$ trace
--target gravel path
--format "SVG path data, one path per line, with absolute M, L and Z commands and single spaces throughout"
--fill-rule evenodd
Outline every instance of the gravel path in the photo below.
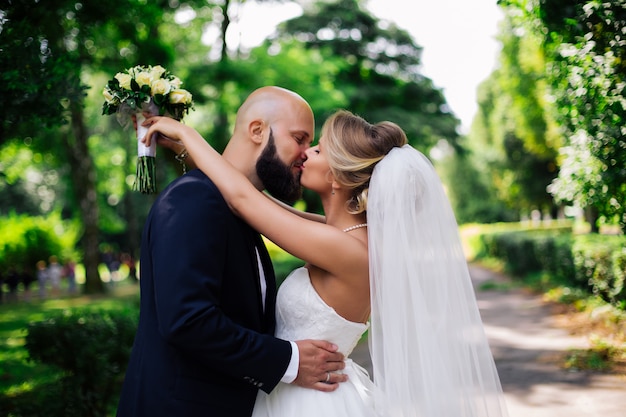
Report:
M 477 290 L 476 295 L 485 327 L 496 362 L 511 417 L 626 417 L 626 376 L 587 372 L 572 372 L 559 367 L 556 359 L 572 348 L 585 348 L 588 344 L 587 339 L 570 335 L 567 331 L 556 326 L 554 317 L 549 307 L 539 296 L 531 295 L 520 289 L 496 289 L 485 291 Z M 470 271 L 476 288 L 484 281 L 506 281 L 506 278 L 481 267 L 471 266 Z M 371 371 L 367 343 L 361 343 L 352 355 L 353 359 Z

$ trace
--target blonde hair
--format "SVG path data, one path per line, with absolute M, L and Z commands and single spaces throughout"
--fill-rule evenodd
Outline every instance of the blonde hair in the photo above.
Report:
M 322 135 L 324 139 L 324 147 L 329 163 L 331 172 L 338 183 L 351 190 L 351 196 L 347 203 L 347 210 L 355 215 L 367 210 L 367 196 L 370 178 L 377 163 L 394 147 L 400 147 L 408 143 L 406 135 L 400 127 L 392 122 L 385 121 L 375 124 L 371 124 L 362 118 L 345 110 L 340 110 L 327 119 L 322 129 Z

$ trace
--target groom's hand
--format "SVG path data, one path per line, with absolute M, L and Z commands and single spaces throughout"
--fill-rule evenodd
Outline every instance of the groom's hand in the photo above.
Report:
M 315 389 L 320 391 L 329 392 L 333 391 L 338 388 L 340 382 L 344 382 L 348 379 L 347 375 L 334 372 L 344 369 L 345 366 L 343 353 L 337 352 L 337 346 L 325 341 L 313 340 L 304 340 L 296 342 L 299 352 L 299 365 L 298 374 L 293 383 L 302 387 Z

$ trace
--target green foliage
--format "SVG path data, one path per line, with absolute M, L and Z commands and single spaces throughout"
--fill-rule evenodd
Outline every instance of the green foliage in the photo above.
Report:
M 265 240 L 265 243 L 268 249 L 274 268 L 276 280 L 279 286 L 293 270 L 303 265 L 303 261 L 286 252 L 271 241 Z
M 70 310 L 56 314 L 43 321 L 29 324 L 25 346 L 32 360 L 57 367 L 65 372 L 60 385 L 60 397 L 54 401 L 62 406 L 62 416 L 82 416 L 103 417 L 107 415 L 117 398 L 128 360 L 136 329 L 137 318 L 134 312 L 124 311 L 108 311 Z
M 622 236 L 589 235 L 578 237 L 573 248 L 574 261 L 577 281 L 588 283 L 594 294 L 611 303 L 616 304 L 626 299 L 625 277 L 626 273 L 626 239 Z
M 307 49 L 302 43 L 292 40 L 284 40 L 278 46 L 268 43 L 252 50 L 248 59 L 238 62 L 234 71 L 238 71 L 238 81 L 241 100 L 254 89 L 266 85 L 277 85 L 297 92 L 310 104 L 316 118 L 316 126 L 320 129 L 326 117 L 337 109 L 346 107 L 348 102 L 345 92 L 337 86 L 336 78 L 346 62 L 337 57 L 324 55 L 321 50 Z M 233 114 L 241 102 L 232 103 Z
M 61 315 L 64 310 L 80 310 L 88 308 L 92 311 L 125 311 L 129 309 L 137 310 L 139 306 L 138 285 L 116 286 L 113 296 L 97 297 L 80 296 L 52 298 L 41 301 L 33 300 L 28 303 L 10 303 L 0 304 L 0 408 L 2 416 L 27 417 L 62 415 L 64 405 L 61 401 L 61 378 L 67 373 L 54 365 L 47 365 L 27 359 L 29 355 L 24 346 L 29 323 L 43 321 L 50 317 Z M 137 313 L 129 312 L 129 316 L 136 316 Z
M 136 254 L 141 226 L 152 200 L 131 195 L 136 147 L 131 131 L 123 131 L 115 121 L 101 116 L 102 88 L 113 73 L 137 65 L 161 65 L 171 69 L 185 81 L 184 87 L 193 93 L 197 111 L 185 121 L 195 127 L 220 151 L 231 133 L 236 110 L 247 94 L 261 85 L 275 84 L 296 90 L 312 104 L 319 128 L 326 117 L 337 108 L 350 108 L 371 121 L 394 120 L 406 130 L 412 144 L 425 151 L 444 138 L 455 146 L 459 121 L 449 112 L 442 92 L 418 72 L 421 49 L 408 33 L 361 10 L 359 1 L 350 0 L 321 4 L 318 10 L 308 10 L 292 32 L 286 24 L 278 37 L 250 51 L 221 50 L 221 45 L 205 45 L 202 34 L 210 26 L 225 35 L 230 20 L 222 13 L 225 5 L 196 0 L 182 2 L 121 0 L 113 8 L 102 2 L 79 3 L 68 0 L 48 0 L 45 5 L 35 0 L 13 2 L 2 7 L 2 38 L 0 42 L 0 92 L 3 98 L 0 144 L 9 142 L 18 151 L 20 163 L 14 165 L 3 147 L 0 159 L 0 176 L 6 173 L 7 184 L 0 183 L 0 208 L 3 214 L 11 208 L 33 214 L 44 214 L 52 210 L 61 210 L 64 218 L 81 219 L 83 236 L 80 237 L 88 287 L 96 291 L 99 280 L 95 263 L 100 238 L 114 236 Z M 158 163 L 157 184 L 166 184 L 179 174 L 178 167 Z M 159 152 L 158 158 L 174 162 L 167 151 Z M 46 182 L 33 182 L 34 174 L 40 174 Z M 311 42 L 304 42 L 311 33 L 316 38 Z M 318 35 L 332 32 L 331 39 Z
M 564 0 L 524 1 L 510 0 L 500 2 L 508 5 L 520 16 L 524 26 L 541 39 L 546 61 L 544 72 L 550 85 L 550 93 L 558 110 L 556 115 L 566 138 L 571 138 L 561 152 L 561 172 L 549 191 L 557 200 L 578 205 L 583 208 L 593 208 L 609 222 L 615 222 L 626 232 L 626 150 L 625 144 L 626 92 L 626 4 L 623 0 L 597 1 Z
M 486 175 L 477 168 L 472 153 L 468 152 L 463 153 L 453 152 L 436 163 L 437 169 L 441 174 L 443 181 L 446 185 L 446 191 L 457 220 L 458 224 L 471 223 L 489 223 L 507 221 L 511 221 L 516 218 L 516 214 L 507 209 L 503 203 L 496 198 L 497 194 L 492 184 L 485 179 Z
M 65 183 L 59 179 L 62 174 L 58 169 L 54 156 L 46 152 L 39 152 L 36 147 L 32 145 L 31 138 L 26 138 L 22 141 L 10 141 L 0 146 L 0 215 L 7 215 L 12 212 L 34 215 L 42 215 L 59 208 L 54 205 L 58 195 L 63 193 Z
M 26 3 L 36 3 L 22 1 L 11 10 L 4 7 L 0 24 L 2 35 L 0 39 L 0 91 L 3 98 L 0 102 L 0 112 L 3 116 L 0 125 L 0 144 L 10 138 L 30 124 L 41 127 L 63 124 L 62 108 L 59 98 L 65 95 L 60 80 L 64 77 L 63 62 L 52 55 L 50 49 L 46 48 L 44 41 L 32 27 L 30 17 L 39 14 L 36 5 L 29 4 L 32 11 L 29 17 L 26 13 Z M 54 23 L 46 21 L 48 25 Z M 43 7 L 39 6 L 39 12 Z
M 372 122 L 392 120 L 404 129 L 411 144 L 426 152 L 442 139 L 457 147 L 459 121 L 449 111 L 442 92 L 433 85 L 432 81 L 419 73 L 421 49 L 407 32 L 387 22 L 382 22 L 360 7 L 360 3 L 355 0 L 319 1 L 309 4 L 302 16 L 289 20 L 279 27 L 276 43 L 297 39 L 308 49 L 318 51 L 324 56 L 342 60 L 334 82 L 335 88 L 342 91 L 346 98 L 345 107 Z M 327 117 L 329 113 L 321 115 Z
M 482 240 L 487 254 L 505 261 L 507 271 L 516 276 L 525 276 L 532 273 L 542 271 L 550 272 L 553 276 L 566 280 L 571 278 L 574 272 L 571 251 L 572 242 L 568 229 L 557 231 L 530 231 L 508 232 L 483 235 Z
M 181 5 L 161 0 L 153 1 L 119 0 L 113 8 L 102 2 L 79 3 L 69 0 L 50 0 L 44 5 L 35 0 L 14 1 L 2 9 L 2 52 L 0 59 L 3 75 L 5 69 L 12 69 L 9 82 L 0 84 L 0 93 L 5 99 L 3 103 L 16 103 L 15 109 L 9 105 L 0 125 L 0 142 L 23 136 L 58 159 L 64 185 L 68 183 L 67 204 L 62 208 L 83 222 L 83 234 L 80 241 L 83 246 L 87 291 L 103 291 L 97 270 L 97 260 L 99 208 L 97 204 L 96 171 L 88 144 L 91 126 L 86 123 L 84 112 L 86 90 L 90 87 L 85 82 L 90 70 L 112 72 L 143 61 L 154 61 L 167 66 L 172 60 L 172 48 L 165 36 L 161 37 L 159 31 L 164 14 Z M 40 122 L 44 117 L 48 122 L 43 130 Z M 106 177 L 108 167 L 98 174 Z M 138 234 L 136 227 L 129 232 Z M 195 0 L 186 4 L 197 4 Z
M 544 230 L 508 230 L 480 233 L 478 239 L 472 242 L 480 247 L 475 250 L 477 259 L 492 257 L 504 261 L 506 271 L 517 277 L 535 277 L 536 283 L 544 280 L 537 274 L 546 274 L 550 277 L 551 285 L 562 285 L 575 291 L 579 288 L 599 297 L 605 301 L 621 308 L 626 300 L 625 280 L 626 272 L 626 237 L 611 235 L 573 235 L 568 227 L 560 229 Z
M 623 348 L 611 344 L 611 343 L 596 337 L 591 340 L 592 346 L 588 349 L 572 349 L 568 354 L 565 361 L 565 368 L 574 371 L 586 370 L 599 371 L 606 371 L 611 369 L 612 365 L 623 362 L 626 357 L 626 353 Z
M 496 189 L 498 200 L 519 213 L 538 209 L 544 211 L 553 209 L 553 198 L 545 189 L 557 175 L 557 152 L 564 138 L 559 134 L 553 115 L 553 106 L 547 99 L 548 87 L 545 81 L 544 58 L 540 39 L 520 23 L 518 14 L 506 12 L 498 36 L 502 44 L 498 68 L 478 87 L 478 112 L 469 135 L 468 146 L 475 156 L 476 164 Z
M 40 260 L 47 260 L 52 254 L 62 259 L 76 259 L 75 247 L 78 236 L 78 229 L 75 224 L 61 220 L 59 214 L 53 214 L 46 217 L 32 217 L 13 213 L 8 216 L 0 218 L 0 271 L 5 271 L 12 267 L 32 268 Z

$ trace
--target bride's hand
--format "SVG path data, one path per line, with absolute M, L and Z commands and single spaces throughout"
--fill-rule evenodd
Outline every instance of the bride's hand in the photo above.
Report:
M 189 127 L 169 117 L 159 116 L 155 116 L 147 118 L 142 124 L 142 125 L 148 129 L 145 136 L 140 141 L 145 144 L 146 147 L 150 146 L 154 134 L 157 134 L 157 144 L 160 138 L 167 139 L 159 143 L 167 148 L 171 149 L 176 152 L 177 150 L 174 146 L 175 142 L 183 145 L 183 138 L 185 129 L 190 129 Z
M 170 150 L 179 156 L 186 152 L 186 147 L 181 139 L 183 134 L 183 128 L 189 128 L 179 122 L 167 117 L 155 116 L 152 117 L 148 116 L 142 125 L 149 128 L 142 141 L 146 146 L 150 146 L 151 140 L 156 140 L 157 145 Z M 197 167 L 192 157 L 188 153 L 185 157 L 184 162 L 191 170 Z

